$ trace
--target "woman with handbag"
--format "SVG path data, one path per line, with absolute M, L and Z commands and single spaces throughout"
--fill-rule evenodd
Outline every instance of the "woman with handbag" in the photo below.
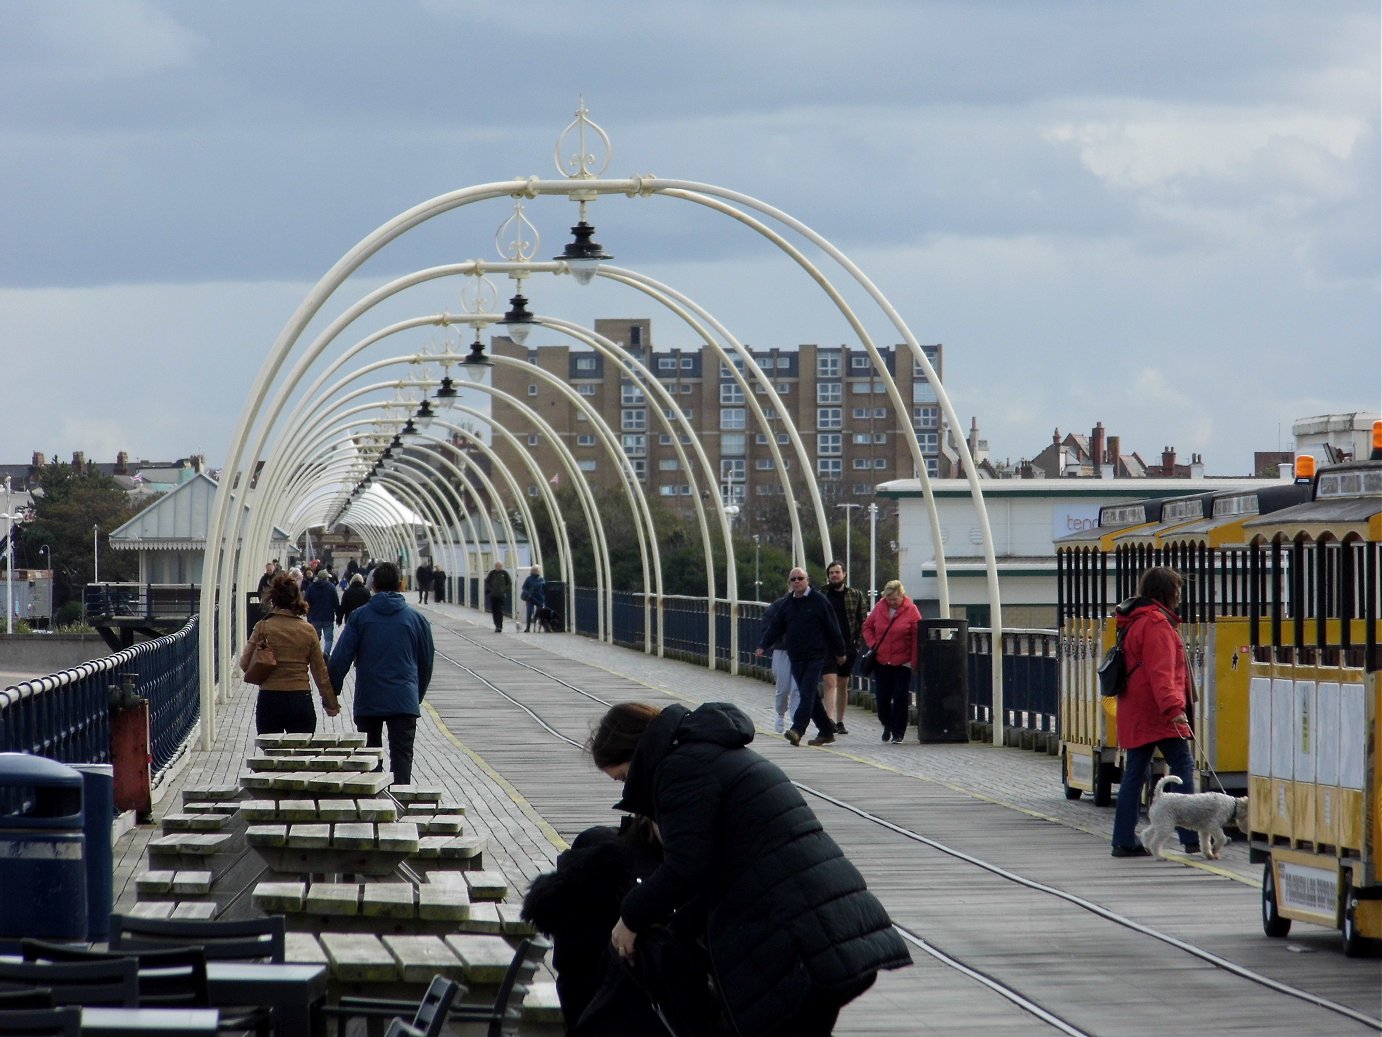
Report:
M 308 676 L 309 671 L 321 697 L 326 715 L 334 717 L 340 713 L 340 705 L 331 683 L 317 632 L 305 618 L 307 607 L 297 580 L 288 574 L 278 574 L 269 586 L 264 603 L 271 609 L 252 630 L 239 661 L 248 682 L 258 684 L 260 688 L 256 704 L 256 730 L 258 734 L 281 733 L 314 733 L 316 725 L 316 715 L 312 702 Z M 265 648 L 273 656 L 273 666 L 269 668 Z
M 901 581 L 891 580 L 884 586 L 882 595 L 863 625 L 863 639 L 870 647 L 865 654 L 871 658 L 878 716 L 883 728 L 882 741 L 901 744 L 907 727 L 911 702 L 910 689 L 912 669 L 916 654 L 916 630 L 921 617 L 916 605 L 908 598 Z

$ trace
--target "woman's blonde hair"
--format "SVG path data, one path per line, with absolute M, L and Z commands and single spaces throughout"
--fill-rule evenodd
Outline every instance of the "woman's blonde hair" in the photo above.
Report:
M 900 580 L 891 580 L 886 583 L 883 588 L 882 593 L 884 597 L 896 591 L 900 593 L 904 596 L 906 595 L 905 589 Z

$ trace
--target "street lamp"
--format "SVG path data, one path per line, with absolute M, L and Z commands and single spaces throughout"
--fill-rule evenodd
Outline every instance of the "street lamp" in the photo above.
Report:
M 755 550 L 755 600 L 762 602 L 761 591 L 760 566 L 760 546 L 761 538 L 760 534 L 754 534 L 753 538 Z
M 46 569 L 51 570 L 52 568 L 52 563 L 51 550 L 49 546 L 45 544 L 40 546 L 39 551 L 47 555 Z
M 870 520 L 870 605 L 877 599 L 876 578 L 876 536 L 878 509 L 876 502 L 871 502 L 867 508 Z
M 93 584 L 99 584 L 99 539 L 98 541 L 99 528 L 99 524 L 93 524 Z
M 835 506 L 840 509 L 846 510 L 846 518 L 845 541 L 846 550 L 845 569 L 847 576 L 851 573 L 851 528 L 852 510 L 864 507 L 857 503 L 842 503 Z

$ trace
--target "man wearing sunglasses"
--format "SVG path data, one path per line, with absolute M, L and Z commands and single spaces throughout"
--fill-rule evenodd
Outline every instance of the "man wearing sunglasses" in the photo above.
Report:
M 789 573 L 790 595 L 765 629 L 754 656 L 762 657 L 769 645 L 776 644 L 787 651 L 793 677 L 799 690 L 800 700 L 790 728 L 783 736 L 794 746 L 799 745 L 809 723 L 815 721 L 819 734 L 807 744 L 824 745 L 835 741 L 835 726 L 826 711 L 817 691 L 828 657 L 833 656 L 837 667 L 846 660 L 846 646 L 832 607 L 824 595 L 813 591 L 806 571 L 798 566 Z

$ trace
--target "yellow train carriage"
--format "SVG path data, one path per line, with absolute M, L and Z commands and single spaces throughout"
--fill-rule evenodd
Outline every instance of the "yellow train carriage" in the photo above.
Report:
M 1379 679 L 1379 568 L 1382 564 L 1382 463 L 1382 459 L 1329 466 L 1317 474 L 1311 501 L 1245 522 L 1256 580 L 1249 608 L 1249 746 L 1250 844 L 1253 861 L 1263 863 L 1262 920 L 1267 936 L 1285 937 L 1294 919 L 1340 929 L 1346 954 L 1365 954 L 1382 935 L 1382 885 L 1378 857 L 1382 842 L 1382 776 L 1378 758 L 1382 721 L 1382 683 Z M 1374 429 L 1374 458 L 1382 458 L 1382 425 Z
M 1148 528 L 1160 522 L 1164 499 L 1150 499 L 1101 506 L 1098 526 L 1056 539 L 1059 682 L 1059 722 L 1064 790 L 1070 800 L 1091 792 L 1096 805 L 1107 806 L 1111 800 L 1111 788 L 1117 778 L 1116 733 L 1113 717 L 1098 690 L 1097 663 L 1104 651 L 1105 629 L 1118 598 L 1109 596 L 1114 538 L 1130 531 Z

